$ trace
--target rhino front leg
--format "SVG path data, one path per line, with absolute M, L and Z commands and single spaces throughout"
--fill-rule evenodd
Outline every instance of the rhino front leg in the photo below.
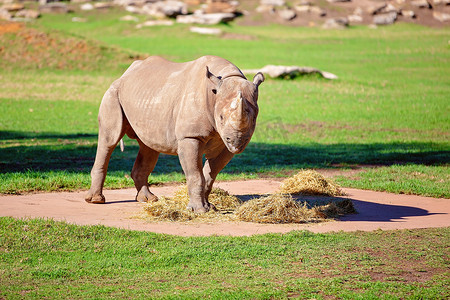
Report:
M 140 147 L 138 154 L 131 173 L 131 176 L 135 184 L 137 190 L 136 201 L 141 202 L 153 202 L 159 200 L 154 194 L 150 192 L 148 185 L 148 178 L 150 174 L 153 170 L 156 164 L 158 159 L 159 153 L 148 147 L 138 140 Z
M 187 208 L 192 210 L 197 213 L 204 213 L 209 211 L 211 207 L 205 196 L 205 179 L 202 170 L 202 156 L 204 144 L 199 140 L 192 138 L 188 138 L 180 141 L 178 147 L 178 153 L 181 165 L 185 174 L 188 187 L 189 201 Z
M 219 172 L 227 165 L 234 155 L 225 148 L 224 148 L 222 152 L 218 156 L 211 158 L 207 158 L 207 159 L 203 168 L 203 172 L 205 179 L 205 196 L 207 200 L 211 192 L 213 184 Z

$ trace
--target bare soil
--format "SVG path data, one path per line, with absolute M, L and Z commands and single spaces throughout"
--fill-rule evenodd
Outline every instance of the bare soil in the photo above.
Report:
M 9 216 L 17 218 L 49 218 L 79 225 L 103 225 L 127 229 L 184 236 L 206 236 L 217 235 L 248 236 L 256 234 L 275 233 L 286 233 L 293 230 L 307 230 L 318 233 L 342 231 L 371 231 L 379 229 L 385 230 L 442 227 L 450 227 L 450 200 L 410 195 L 399 195 L 387 193 L 345 188 L 344 190 L 348 195 L 344 197 L 352 200 L 358 213 L 344 216 L 338 220 L 332 220 L 328 222 L 309 224 L 262 224 L 243 222 L 200 223 L 160 222 L 148 222 L 136 217 L 143 212 L 142 204 L 134 201 L 135 189 L 109 190 L 104 191 L 107 200 L 107 204 L 99 205 L 88 204 L 84 200 L 85 191 L 75 192 L 44 193 L 23 195 L 0 195 L 0 216 Z M 215 185 L 243 199 L 249 199 L 253 195 L 257 195 L 274 192 L 278 189 L 280 182 L 275 180 L 249 180 L 245 181 L 219 182 Z M 163 185 L 150 189 L 158 196 L 171 196 L 178 186 L 174 185 Z

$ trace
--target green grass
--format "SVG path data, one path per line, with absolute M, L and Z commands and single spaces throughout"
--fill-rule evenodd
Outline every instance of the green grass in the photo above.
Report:
M 384 167 L 367 170 L 358 174 L 354 177 L 350 178 L 342 177 L 337 178 L 339 183 L 346 186 L 357 188 L 362 188 L 375 190 L 379 190 L 396 193 L 413 194 L 436 197 L 449 197 L 450 193 L 450 175 L 448 171 L 448 166 L 439 166 L 411 165 L 394 165 L 390 167 Z
M 254 178 L 260 176 L 284 176 L 300 168 L 343 168 L 381 166 L 395 175 L 395 180 L 379 175 L 376 186 L 369 177 L 349 178 L 339 181 L 346 186 L 450 197 L 447 189 L 437 188 L 441 179 L 448 183 L 450 117 L 448 99 L 450 93 L 449 28 L 434 29 L 407 24 L 399 24 L 374 30 L 364 27 L 355 27 L 342 31 L 287 27 L 273 25 L 260 27 L 229 25 L 217 25 L 227 33 L 222 37 L 203 36 L 189 32 L 189 26 L 158 27 L 135 29 L 136 24 L 117 21 L 123 12 L 115 10 L 105 14 L 79 13 L 64 15 L 45 15 L 31 26 L 57 40 L 83 41 L 96 50 L 91 58 L 83 56 L 82 67 L 59 68 L 52 65 L 44 65 L 9 63 L 8 68 L 0 70 L 1 89 L 0 94 L 0 141 L 1 193 L 17 193 L 26 191 L 88 188 L 89 172 L 95 155 L 98 107 L 103 94 L 111 82 L 120 75 L 136 54 L 159 55 L 178 61 L 191 60 L 206 54 L 222 55 L 243 69 L 260 67 L 269 64 L 308 65 L 337 74 L 339 79 L 332 82 L 312 75 L 290 80 L 267 80 L 260 87 L 260 111 L 257 128 L 251 143 L 243 154 L 236 156 L 220 175 L 219 179 Z M 126 139 L 126 152 L 114 152 L 106 187 L 115 188 L 133 185 L 128 176 L 138 148 L 135 142 Z M 162 156 L 150 181 L 154 183 L 182 179 L 181 169 L 175 157 Z M 436 184 L 422 184 L 427 188 L 411 189 L 406 183 L 409 171 L 394 171 L 398 163 L 419 172 L 424 167 L 438 174 Z M 51 58 L 57 62 L 64 60 L 64 52 L 55 49 Z M 87 23 L 74 23 L 69 20 L 74 16 L 87 17 Z M 420 186 L 426 179 L 418 176 L 414 184 Z M 39 172 L 47 179 L 39 184 Z M 36 183 L 19 185 L 20 180 Z M 56 45 L 65 45 L 69 42 L 60 41 Z
M 248 237 L 196 237 L 188 238 L 94 226 L 75 226 L 60 222 L 38 220 L 15 220 L 11 218 L 0 218 L 0 296 L 8 299 L 63 298 L 211 298 L 215 299 L 242 298 L 262 299 L 296 297 L 304 299 L 350 298 L 379 299 L 447 299 L 450 295 L 448 242 L 450 238 L 450 228 L 393 231 L 317 234 L 301 231 L 282 235 L 276 234 Z

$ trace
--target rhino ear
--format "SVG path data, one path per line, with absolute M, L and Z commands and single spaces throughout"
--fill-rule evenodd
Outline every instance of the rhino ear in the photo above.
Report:
M 214 94 L 216 94 L 219 87 L 220 87 L 221 83 L 221 79 L 218 77 L 217 77 L 210 72 L 208 66 L 206 66 L 206 76 L 211 84 L 211 89 Z
M 254 76 L 253 81 L 253 82 L 256 86 L 257 88 L 263 81 L 264 83 L 265 78 L 263 74 L 260 72 L 259 72 Z

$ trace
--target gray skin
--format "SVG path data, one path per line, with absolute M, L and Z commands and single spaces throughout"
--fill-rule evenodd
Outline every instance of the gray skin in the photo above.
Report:
M 212 56 L 205 56 L 193 61 L 184 63 L 174 63 L 159 57 L 151 57 L 142 61 L 135 61 L 121 77 L 112 84 L 103 97 L 99 111 L 99 129 L 97 153 L 91 173 L 92 183 L 85 200 L 90 203 L 105 203 L 102 191 L 110 158 L 114 149 L 125 134 L 139 143 L 140 148 L 131 173 L 137 192 L 136 200 L 140 202 L 157 201 L 157 197 L 150 192 L 148 184 L 148 176 L 153 171 L 160 153 L 178 156 L 187 180 L 189 199 L 188 208 L 198 213 L 208 212 L 213 206 L 207 201 L 216 176 L 222 170 L 235 154 L 241 153 L 249 142 L 254 131 L 258 112 L 258 86 L 265 80 L 261 72 L 255 75 L 253 82 L 248 81 L 237 67 L 223 58 Z M 207 160 L 202 167 L 203 154 Z

